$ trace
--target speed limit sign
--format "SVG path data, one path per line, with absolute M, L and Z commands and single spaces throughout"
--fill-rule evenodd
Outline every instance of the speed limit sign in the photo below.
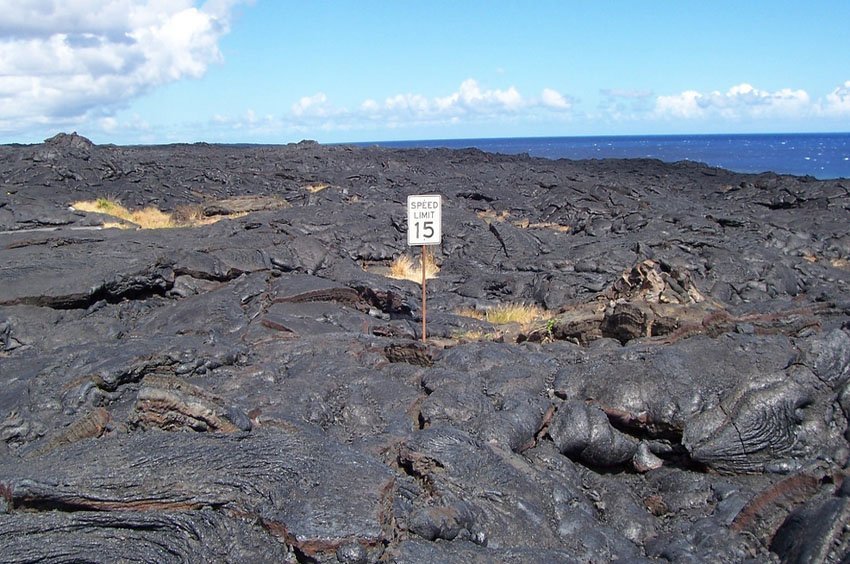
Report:
M 441 195 L 410 195 L 407 199 L 408 223 L 408 246 L 429 245 L 439 245 L 441 241 Z

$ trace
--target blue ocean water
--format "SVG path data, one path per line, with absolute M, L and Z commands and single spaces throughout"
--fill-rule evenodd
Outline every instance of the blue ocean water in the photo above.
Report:
M 480 139 L 400 141 L 369 143 L 387 147 L 408 148 L 418 147 L 431 148 L 476 148 L 489 152 L 508 154 L 522 154 L 553 159 L 628 158 L 655 158 L 668 162 L 690 160 L 739 172 L 756 173 L 769 171 L 786 174 L 809 175 L 819 179 L 850 178 L 850 133 L 796 134 L 756 134 L 558 137 Z

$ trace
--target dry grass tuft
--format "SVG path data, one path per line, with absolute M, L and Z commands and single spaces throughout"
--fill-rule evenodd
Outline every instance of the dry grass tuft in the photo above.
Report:
M 523 229 L 546 229 L 564 233 L 570 231 L 570 226 L 552 222 L 532 222 L 526 218 L 510 221 L 511 225 Z M 509 211 L 505 210 L 498 212 L 492 210 L 478 211 L 477 216 L 488 224 L 494 221 L 500 223 L 507 221 L 511 215 Z
M 834 268 L 845 270 L 850 270 L 850 260 L 840 257 L 838 258 L 827 259 L 829 264 Z M 802 259 L 810 263 L 817 263 L 823 260 L 827 260 L 823 257 L 819 257 L 810 251 L 804 251 L 799 255 Z
M 331 186 L 329 183 L 319 182 L 314 182 L 306 185 L 305 188 L 309 193 L 317 193 L 330 187 Z
M 462 316 L 483 321 L 486 320 L 486 310 L 479 310 L 471 308 L 462 308 L 455 311 L 455 314 Z
M 76 210 L 87 212 L 92 212 L 112 215 L 112 212 L 116 209 L 120 209 L 127 210 L 116 200 L 102 197 L 95 200 L 73 202 L 71 205 Z
M 164 228 L 176 226 L 169 215 L 153 207 L 149 207 L 139 210 L 131 211 L 116 200 L 108 198 L 99 198 L 93 201 L 79 201 L 72 204 L 73 208 L 80 211 L 100 213 L 111 216 L 124 221 L 133 223 L 142 228 Z M 113 225 L 112 221 L 104 225 Z
M 481 219 L 483 219 L 486 223 L 490 223 L 491 221 L 502 222 L 506 221 L 509 216 L 510 216 L 510 212 L 506 210 L 499 212 L 494 211 L 496 210 L 485 210 L 479 211 L 476 215 Z
M 202 206 L 195 204 L 187 204 L 176 207 L 172 215 L 172 218 L 175 223 L 179 225 L 200 225 L 214 222 L 205 216 Z
M 503 337 L 501 333 L 497 332 L 488 332 L 478 329 L 476 330 L 470 330 L 457 332 L 452 335 L 452 338 L 456 340 L 469 342 L 476 341 L 497 341 Z
M 129 212 L 129 217 L 125 218 L 145 229 L 154 229 L 173 228 L 178 226 L 174 221 L 170 215 L 154 207 L 150 206 L 142 209 Z
M 103 223 L 103 228 L 128 228 L 127 222 L 134 224 L 143 229 L 156 229 L 199 226 L 212 224 L 225 217 L 233 218 L 247 215 L 244 213 L 225 216 L 206 217 L 201 206 L 195 205 L 179 206 L 173 214 L 166 213 L 152 206 L 137 210 L 130 210 L 114 199 L 101 197 L 95 200 L 75 202 L 71 204 L 72 208 L 79 211 L 97 213 L 109 215 L 123 222 L 107 222 Z
M 838 258 L 830 260 L 830 264 L 835 268 L 841 269 L 850 270 L 850 263 L 847 259 L 841 258 Z
M 403 279 L 421 283 L 422 277 L 421 260 L 412 258 L 408 255 L 402 254 L 397 257 L 390 266 L 389 278 Z M 425 252 L 425 271 L 426 279 L 431 279 L 436 278 L 439 268 L 430 252 Z
M 552 230 L 558 232 L 565 233 L 570 231 L 570 226 L 552 222 L 543 222 L 531 223 L 526 220 L 524 225 L 513 224 L 520 228 L 530 229 L 545 229 Z
M 479 310 L 467 308 L 456 311 L 457 314 L 463 316 L 485 321 L 495 325 L 502 325 L 516 323 L 525 326 L 542 319 L 548 316 L 547 311 L 534 304 L 500 304 L 484 310 Z

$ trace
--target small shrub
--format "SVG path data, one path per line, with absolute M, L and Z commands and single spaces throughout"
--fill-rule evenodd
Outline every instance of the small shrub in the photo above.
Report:
M 408 255 L 402 254 L 397 257 L 390 266 L 389 278 L 403 279 L 421 283 L 422 277 L 421 260 L 412 258 Z M 436 278 L 439 268 L 430 252 L 425 252 L 425 271 L 426 279 L 431 279 Z
M 109 213 L 117 208 L 122 208 L 119 201 L 103 197 L 99 197 L 95 202 L 95 208 L 99 211 L 105 213 Z
M 100 197 L 92 201 L 79 201 L 72 204 L 73 208 L 80 211 L 98 213 L 108 215 L 126 221 L 134 222 L 132 218 L 133 214 L 116 200 L 104 197 Z
M 170 215 L 154 207 L 150 206 L 136 211 L 130 212 L 129 220 L 138 225 L 144 229 L 153 229 L 172 228 L 177 226 Z
M 72 203 L 71 206 L 75 209 L 80 211 L 98 213 L 113 215 L 114 210 L 121 208 L 120 204 L 117 201 L 102 197 L 92 201 L 80 201 Z
M 478 310 L 467 308 L 459 310 L 455 313 L 459 315 L 485 321 L 495 325 L 500 325 L 516 323 L 524 326 L 546 317 L 546 311 L 538 306 L 531 304 L 500 304 L 493 307 L 482 310 Z
M 183 226 L 199 225 L 207 220 L 202 207 L 196 204 L 187 204 L 185 205 L 177 206 L 172 214 L 172 218 L 175 224 Z

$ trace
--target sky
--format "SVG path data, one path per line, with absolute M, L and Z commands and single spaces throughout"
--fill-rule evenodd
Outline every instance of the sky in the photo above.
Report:
M 555 136 L 813 132 L 850 132 L 850 2 L 843 0 L 704 1 L 442 0 L 0 0 L 0 143 L 37 143 L 59 132 L 76 131 L 97 143 L 134 144 L 185 142 L 238 143 L 286 143 L 310 138 L 324 143 L 430 139 Z

